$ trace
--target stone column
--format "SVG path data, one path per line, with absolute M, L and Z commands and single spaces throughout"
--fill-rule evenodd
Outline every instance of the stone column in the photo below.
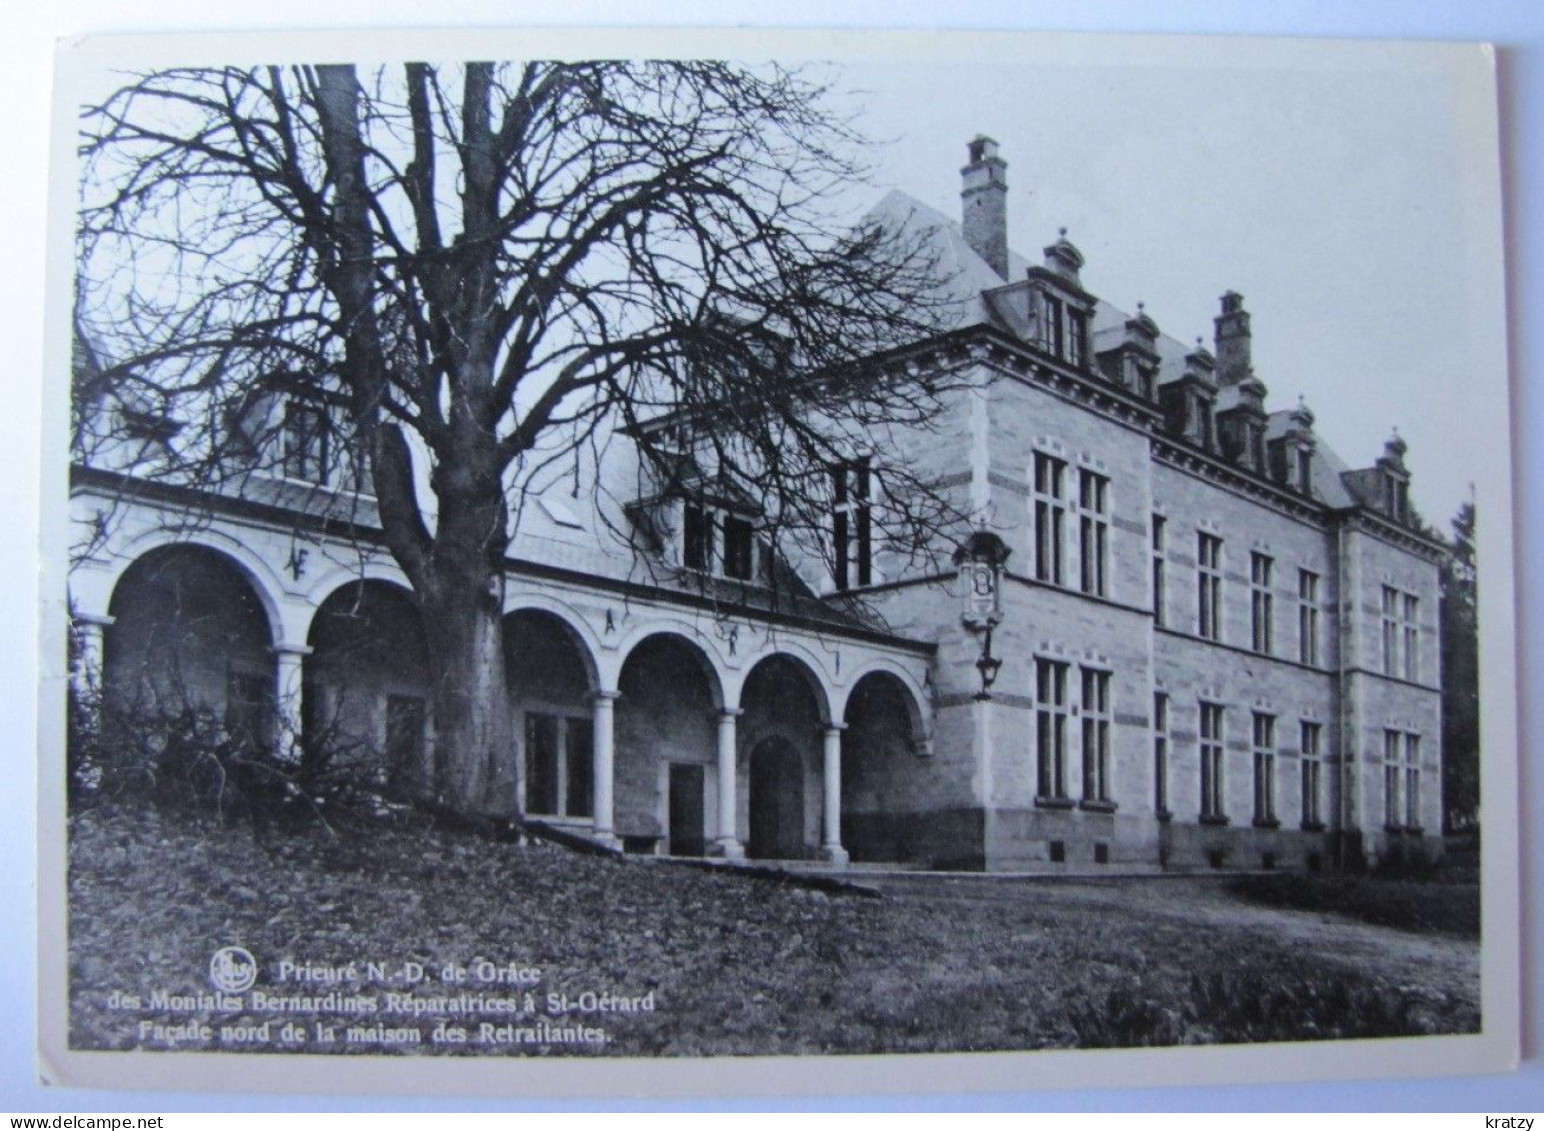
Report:
M 76 613 L 71 616 L 78 651 L 75 664 L 70 674 L 72 690 L 82 702 L 90 702 L 92 696 L 102 691 L 103 681 L 105 630 L 116 618 L 107 615 Z
M 303 757 L 303 661 L 313 650 L 307 646 L 284 644 L 273 649 L 276 660 L 275 700 L 277 708 L 275 742 L 275 754 L 281 763 L 298 767 Z
M 618 690 L 600 690 L 594 694 L 592 712 L 593 761 L 592 766 L 593 792 L 593 838 L 603 843 L 614 845 L 619 842 L 614 830 L 614 732 L 615 702 L 621 696 Z
M 841 844 L 840 829 L 841 768 L 841 737 L 846 728 L 844 724 L 830 724 L 824 728 L 824 757 L 823 774 L 824 796 L 824 831 L 823 854 L 827 860 L 839 866 L 846 865 L 849 856 Z
M 737 786 L 737 718 L 744 712 L 737 708 L 726 708 L 718 712 L 717 754 L 718 835 L 715 842 L 717 854 L 727 859 L 743 859 L 746 854 L 737 834 L 738 791 Z

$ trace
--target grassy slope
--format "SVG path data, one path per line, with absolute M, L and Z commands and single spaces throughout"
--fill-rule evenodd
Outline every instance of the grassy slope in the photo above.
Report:
M 222 944 L 244 944 L 269 969 L 281 957 L 314 962 L 418 961 L 428 968 L 482 958 L 539 965 L 545 991 L 656 992 L 657 1013 L 601 1019 L 615 1034 L 608 1053 L 668 1055 L 982 1049 L 1470 1031 L 1478 1026 L 1477 985 L 1390 966 L 1368 972 L 1328 946 L 1313 955 L 1285 948 L 1266 923 L 1212 923 L 1202 931 L 1183 917 L 1083 902 L 1076 886 L 1039 885 L 1031 898 L 974 905 L 820 896 L 787 885 L 658 864 L 579 856 L 554 847 L 495 844 L 466 835 L 382 828 L 328 842 L 316 836 L 264 837 L 153 811 L 103 806 L 71 818 L 71 964 L 72 1042 L 85 1049 L 134 1047 L 136 1016 L 106 1008 L 107 992 L 207 992 L 207 957 Z

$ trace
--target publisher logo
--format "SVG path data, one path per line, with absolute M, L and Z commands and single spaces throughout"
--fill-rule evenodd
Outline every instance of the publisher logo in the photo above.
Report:
M 215 952 L 211 958 L 209 966 L 210 981 L 216 990 L 227 993 L 242 993 L 255 984 L 257 973 L 257 963 L 250 951 L 238 946 L 226 946 Z

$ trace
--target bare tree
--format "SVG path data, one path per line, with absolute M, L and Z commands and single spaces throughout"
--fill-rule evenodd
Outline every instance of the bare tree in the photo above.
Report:
M 352 66 L 176 70 L 138 76 L 83 115 L 77 323 L 102 354 L 77 367 L 77 458 L 84 459 L 126 419 L 155 452 L 135 470 L 213 487 L 270 448 L 256 430 L 303 426 L 252 412 L 261 398 L 309 397 L 346 419 L 354 466 L 371 481 L 386 544 L 411 583 L 427 629 L 439 752 L 434 789 L 448 803 L 475 810 L 514 796 L 500 618 L 503 568 L 513 533 L 510 500 L 534 471 L 623 430 L 662 491 L 731 491 L 759 501 L 770 525 L 811 549 L 821 544 L 830 465 L 860 448 L 879 449 L 892 428 L 925 425 L 936 409 L 936 367 L 896 364 L 897 350 L 937 333 L 938 278 L 923 241 L 870 224 L 834 231 L 831 202 L 861 174 L 862 141 L 819 83 L 787 69 L 700 62 L 415 65 L 360 75 Z M 898 546 L 923 549 L 947 507 L 896 464 L 885 481 L 888 537 Z M 690 426 L 712 451 L 710 489 L 658 420 Z

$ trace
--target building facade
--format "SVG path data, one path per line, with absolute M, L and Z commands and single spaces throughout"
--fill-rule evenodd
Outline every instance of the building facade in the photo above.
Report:
M 635 852 L 998 870 L 1318 868 L 1437 848 L 1441 814 L 1438 565 L 1441 550 L 1409 506 L 1405 445 L 1395 436 L 1369 467 L 1350 469 L 1317 438 L 1306 406 L 1271 411 L 1251 361 L 1251 319 L 1239 294 L 1223 295 L 1212 350 L 1168 339 L 1144 310 L 1121 312 L 1082 288 L 1083 257 L 1063 233 L 1033 265 L 1008 248 L 1006 166 L 990 138 L 970 143 L 958 224 L 897 193 L 877 205 L 875 217 L 926 235 L 948 272 L 949 327 L 906 351 L 906 364 L 946 368 L 952 389 L 931 427 L 900 435 L 893 453 L 970 516 L 970 530 L 935 569 L 890 555 L 879 535 L 882 475 L 861 456 L 830 470 L 830 554 L 803 559 L 763 539 L 753 512 L 647 497 L 625 435 L 560 483 L 523 498 L 504 580 L 506 670 L 516 724 L 507 807 Z M 321 747 L 389 792 L 411 793 L 429 777 L 435 743 L 423 633 L 409 590 L 382 542 L 371 499 L 327 444 L 326 406 L 265 404 L 277 453 L 270 470 L 217 493 L 145 479 L 123 452 L 75 464 L 70 513 L 78 538 L 70 585 L 78 687 L 121 716 L 203 709 L 286 758 Z

